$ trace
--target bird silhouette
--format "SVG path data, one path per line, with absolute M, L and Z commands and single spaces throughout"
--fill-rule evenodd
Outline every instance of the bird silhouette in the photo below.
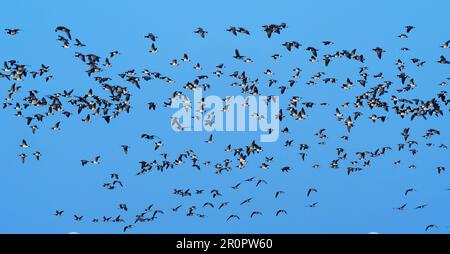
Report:
M 446 131 L 438 127 L 437 121 L 446 122 L 450 101 L 446 88 L 450 79 L 446 73 L 439 75 L 450 63 L 446 54 L 450 41 L 441 41 L 425 55 L 416 54 L 413 42 L 421 29 L 411 25 L 402 26 L 392 36 L 398 48 L 374 46 L 363 48 L 346 48 L 337 41 L 320 39 L 316 44 L 295 38 L 295 26 L 283 23 L 266 23 L 258 27 L 229 26 L 221 29 L 196 27 L 190 37 L 205 53 L 220 33 L 227 34 L 221 43 L 226 46 L 202 59 L 195 47 L 185 47 L 190 40 L 176 40 L 179 51 L 171 49 L 167 32 L 143 32 L 137 37 L 135 50 L 146 54 L 150 64 L 126 63 L 133 55 L 125 50 L 104 45 L 99 50 L 74 27 L 56 26 L 51 32 L 57 58 L 68 57 L 59 63 L 44 58 L 38 62 L 22 63 L 17 59 L 28 51 L 19 52 L 16 60 L 4 60 L 0 71 L 3 99 L 2 109 L 28 131 L 23 134 L 20 128 L 6 133 L 20 133 L 20 139 L 11 134 L 15 163 L 23 168 L 57 165 L 55 156 L 63 160 L 62 169 L 88 177 L 87 185 L 96 180 L 99 194 L 106 191 L 108 199 L 117 202 L 109 213 L 101 214 L 97 208 L 92 208 L 93 217 L 66 209 L 81 226 L 86 223 L 119 224 L 124 233 L 147 224 L 181 219 L 210 221 L 220 215 L 228 222 L 245 223 L 247 216 L 240 218 L 238 214 L 246 214 L 257 224 L 259 219 L 282 216 L 294 220 L 298 213 L 286 211 L 293 189 L 285 185 L 293 185 L 301 192 L 306 180 L 310 186 L 317 186 L 315 173 L 340 175 L 350 180 L 348 195 L 353 195 L 352 184 L 383 170 L 392 170 L 397 174 L 432 173 L 436 177 L 446 177 Z M 205 127 L 217 127 L 222 113 L 235 112 L 235 105 L 249 111 L 248 120 L 257 120 L 259 127 L 272 120 L 271 113 L 279 125 L 260 131 L 281 136 L 274 142 L 266 144 L 247 133 L 235 139 L 213 133 L 189 137 L 190 121 L 199 122 Z M 240 102 L 229 96 L 217 96 L 217 101 L 223 103 L 213 110 L 205 98 L 192 103 L 189 92 L 220 93 L 221 88 L 246 97 Z M 319 208 L 306 211 L 320 212 L 319 202 L 309 203 L 315 195 L 337 198 L 339 191 L 332 192 L 307 186 L 306 197 L 309 201 L 300 209 Z M 399 195 L 409 200 L 393 210 L 404 211 L 417 195 L 431 190 L 397 187 L 392 195 Z M 129 204 L 129 190 L 139 190 L 143 197 L 160 197 L 166 202 L 139 208 L 137 201 Z M 277 103 L 280 107 L 269 114 L 253 108 L 252 96 L 263 96 L 262 105 Z M 6 28 L 3 35 L 15 42 L 27 39 L 28 29 Z M 78 153 L 86 153 L 98 148 L 95 158 L 77 160 L 71 140 L 80 145 Z M 429 199 L 413 205 L 416 213 L 433 212 L 428 207 Z M 166 115 L 178 104 L 188 118 Z M 424 70 L 436 69 L 435 79 L 430 82 L 423 77 Z M 83 84 L 63 80 L 69 74 L 82 76 Z M 177 181 L 166 181 L 164 177 L 180 174 L 183 185 Z M 138 184 L 144 183 L 159 190 L 150 194 Z M 61 208 L 53 214 L 63 220 L 64 212 Z M 268 45 L 254 42 L 260 35 Z M 161 128 L 165 126 L 177 131 L 169 134 Z M 438 156 L 443 162 L 434 162 L 430 154 Z M 424 231 L 439 228 L 431 223 Z M 102 130 L 90 136 L 86 130 Z M 285 207 L 267 212 L 266 207 Z M 100 141 L 102 135 L 108 136 L 107 142 Z M 422 129 L 417 123 L 427 123 L 427 127 Z M 69 67 L 70 59 L 77 65 L 73 68 Z M 72 130 L 73 138 L 65 138 Z M 108 180 L 100 182 L 100 175 Z M 291 66 L 293 56 L 297 62 Z M 125 31 L 130 34 L 136 29 Z

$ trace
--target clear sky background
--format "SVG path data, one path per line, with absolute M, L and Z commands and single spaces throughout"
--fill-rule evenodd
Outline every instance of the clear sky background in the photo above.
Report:
M 2 3 L 0 28 L 19 28 L 24 30 L 15 36 L 0 34 L 0 61 L 14 59 L 34 70 L 42 64 L 48 65 L 55 79 L 47 83 L 33 80 L 22 83 L 21 99 L 31 89 L 39 90 L 41 96 L 72 88 L 81 95 L 91 88 L 101 94 L 100 86 L 85 75 L 86 66 L 73 57 L 76 48 L 64 49 L 56 39 L 55 27 L 61 25 L 69 27 L 73 35 L 88 46 L 81 50 L 103 56 L 114 49 L 122 54 L 112 60 L 113 67 L 101 75 L 114 77 L 116 83 L 125 84 L 115 74 L 131 69 L 159 71 L 177 81 L 171 88 L 162 81 L 143 82 L 141 91 L 130 86 L 133 107 L 130 114 L 123 114 L 108 125 L 101 119 L 95 118 L 89 126 L 81 122 L 82 115 L 65 119 L 58 115 L 45 120 L 35 136 L 25 124 L 25 120 L 15 117 L 13 109 L 0 110 L 1 130 L 0 165 L 0 233 L 121 233 L 125 223 L 91 223 L 91 218 L 121 214 L 128 224 L 134 222 L 134 216 L 151 204 L 165 211 L 155 222 L 139 224 L 129 232 L 136 233 L 366 233 L 422 233 L 427 225 L 434 224 L 441 226 L 431 232 L 449 233 L 450 187 L 448 172 L 437 174 L 436 166 L 449 166 L 449 152 L 437 147 L 449 140 L 448 107 L 444 107 L 444 117 L 417 120 L 401 119 L 390 110 L 387 122 L 373 124 L 367 117 L 372 114 L 366 106 L 347 142 L 339 139 L 348 131 L 333 115 L 336 107 L 366 90 L 357 85 L 359 62 L 343 60 L 333 62 L 326 69 L 321 61 L 316 64 L 310 63 L 306 46 L 319 47 L 319 54 L 355 48 L 364 55 L 371 75 L 382 72 L 386 80 L 392 80 L 396 89 L 400 86 L 394 62 L 401 57 L 407 65 L 406 72 L 416 80 L 417 88 L 404 96 L 427 99 L 448 88 L 437 85 L 449 77 L 449 66 L 435 63 L 441 54 L 450 59 L 449 51 L 438 46 L 450 39 L 448 15 L 450 1 L 158 1 L 73 1 L 62 4 L 56 1 L 11 1 Z M 304 101 L 329 102 L 330 106 L 309 108 L 307 120 L 298 122 L 289 117 L 282 122 L 282 127 L 289 126 L 291 134 L 281 134 L 279 142 L 262 144 L 264 153 L 250 158 L 246 168 L 217 176 L 211 167 L 197 171 L 190 166 L 190 162 L 163 173 L 155 171 L 143 176 L 134 176 L 139 170 L 138 161 L 160 159 L 160 152 L 167 152 L 172 160 L 181 152 L 192 149 L 198 154 L 200 161 L 218 162 L 231 156 L 223 150 L 228 143 L 235 147 L 247 145 L 260 136 L 257 132 L 230 132 L 214 133 L 215 144 L 205 144 L 209 132 L 176 133 L 171 130 L 169 118 L 175 110 L 159 107 L 157 111 L 148 111 L 146 102 L 155 101 L 161 106 L 174 90 L 183 90 L 182 86 L 200 74 L 208 74 L 211 87 L 206 94 L 226 96 L 239 95 L 240 89 L 228 86 L 233 80 L 227 76 L 235 70 L 245 71 L 252 79 L 259 77 L 262 94 L 279 94 L 277 86 L 288 82 L 295 66 L 303 69 L 302 77 L 294 88 L 288 90 L 281 100 L 282 108 L 286 108 L 290 96 L 299 95 Z M 356 160 L 355 151 L 371 151 L 389 145 L 394 149 L 382 157 L 371 159 L 371 167 L 347 177 L 346 166 L 352 160 Z M 209 194 L 184 198 L 172 194 L 173 188 L 221 190 L 223 197 L 214 200 Z M 411 156 L 407 150 L 396 152 L 396 144 L 404 142 L 400 132 L 407 127 L 411 127 L 411 139 L 419 142 L 417 156 Z M 339 80 L 337 85 L 306 86 L 305 82 L 320 70 Z M 23 166 L 18 155 L 23 151 L 19 146 L 23 138 L 27 139 L 31 152 L 38 150 L 43 154 L 39 162 L 30 157 Z M 336 158 L 335 147 L 345 147 L 349 157 L 337 171 L 328 167 L 331 160 Z M 125 187 L 112 191 L 101 188 L 113 171 L 120 175 Z M 263 24 L 287 22 L 288 28 L 268 39 L 262 29 Z M 142 133 L 156 134 L 164 140 L 165 146 L 154 153 L 153 143 L 139 139 Z M 255 182 L 244 184 L 237 191 L 229 187 L 251 176 L 268 181 L 267 185 L 256 188 Z M 441 135 L 430 139 L 435 147 L 426 147 L 422 136 L 428 128 L 440 129 Z M 143 37 L 149 32 L 157 34 L 158 54 L 152 55 L 148 52 L 151 43 Z M 251 32 L 251 36 L 240 35 L 236 37 L 225 31 L 230 26 L 243 26 Z M 185 52 L 191 57 L 191 63 L 174 68 L 168 64 L 173 58 L 180 59 Z M 195 204 L 207 218 L 186 217 L 186 208 Z M 235 47 L 255 62 L 247 64 L 232 59 Z M 279 83 L 271 88 L 266 87 L 268 78 L 262 73 L 270 67 Z M 329 137 L 325 146 L 318 145 L 319 140 L 313 133 L 325 127 Z M 301 42 L 304 46 L 289 53 L 280 44 L 294 40 Z M 298 147 L 301 142 L 311 145 L 306 161 L 300 160 Z M 93 159 L 97 154 L 102 156 L 101 164 L 81 167 L 80 159 Z M 206 200 L 218 205 L 225 200 L 231 204 L 222 210 L 201 207 Z M 275 156 L 270 170 L 258 169 L 265 156 Z M 218 63 L 227 65 L 222 79 L 211 75 Z M 0 78 L 0 95 L 5 99 L 11 83 Z M 415 26 L 408 39 L 397 38 L 407 24 Z M 356 83 L 348 92 L 339 88 L 348 76 Z M 371 50 L 379 45 L 387 51 L 380 62 Z M 209 32 L 205 40 L 192 33 L 199 25 Z M 419 69 L 408 61 L 414 57 L 426 60 L 425 66 Z M 229 214 L 238 214 L 242 220 L 225 222 Z M 60 133 L 49 129 L 57 121 L 62 121 Z M 295 168 L 289 173 L 281 173 L 280 168 L 288 164 Z M 205 70 L 196 72 L 191 66 L 199 61 Z M 282 147 L 286 139 L 294 139 L 293 148 Z M 125 156 L 121 150 L 122 143 L 130 146 L 130 153 Z M 289 215 L 274 217 L 277 209 L 285 209 Z M 127 203 L 129 212 L 117 210 L 119 203 Z M 306 191 L 313 186 L 319 191 L 307 198 Z M 256 209 L 264 215 L 250 219 L 249 214 Z M 269 58 L 274 52 L 284 55 L 279 61 Z M 252 196 L 253 200 L 249 205 L 239 206 L 240 202 Z M 326 48 L 320 43 L 330 39 L 336 44 Z M 286 191 L 285 195 L 275 200 L 274 193 L 279 190 Z M 392 209 L 405 203 L 409 204 L 403 212 Z M 182 211 L 174 214 L 171 209 L 183 203 Z M 85 216 L 82 222 L 72 220 L 74 214 Z M 65 215 L 57 218 L 54 214 L 56 209 L 65 211 Z M 418 190 L 405 197 L 404 193 L 409 187 Z M 428 204 L 426 209 L 414 210 L 415 205 Z M 319 202 L 315 209 L 304 207 L 314 202 Z M 400 47 L 410 47 L 410 52 L 401 52 Z M 371 78 L 368 87 L 379 83 Z M 322 165 L 318 170 L 311 167 L 316 163 Z M 403 161 L 399 166 L 392 163 L 397 160 Z M 410 164 L 415 164 L 417 169 L 408 169 Z

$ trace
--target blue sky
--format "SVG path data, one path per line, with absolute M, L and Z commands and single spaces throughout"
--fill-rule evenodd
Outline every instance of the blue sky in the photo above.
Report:
M 448 151 L 436 147 L 449 140 L 448 107 L 444 107 L 444 117 L 417 120 L 401 119 L 390 111 L 386 123 L 372 123 L 367 117 L 372 114 L 366 107 L 362 109 L 364 115 L 352 130 L 348 142 L 338 138 L 348 132 L 333 116 L 335 108 L 366 90 L 356 84 L 349 92 L 339 88 L 347 77 L 356 81 L 360 64 L 353 61 L 338 61 L 325 68 L 322 62 L 313 64 L 308 61 L 307 45 L 319 48 L 319 54 L 355 48 L 364 55 L 371 75 L 381 72 L 399 87 L 395 61 L 401 57 L 408 66 L 406 72 L 416 80 L 417 88 L 407 94 L 408 98 L 430 99 L 446 88 L 437 85 L 449 77 L 449 66 L 435 63 L 441 54 L 449 58 L 448 50 L 438 47 L 449 39 L 447 10 L 450 6 L 449 1 L 373 1 L 301 1 L 216 1 L 151 1 L 80 1 L 57 5 L 55 1 L 6 2 L 0 12 L 1 28 L 23 28 L 17 36 L 0 35 L 0 62 L 14 59 L 34 70 L 42 64 L 48 65 L 55 79 L 47 83 L 33 80 L 20 83 L 24 92 L 33 89 L 39 90 L 41 96 L 73 88 L 77 94 L 84 94 L 91 88 L 101 94 L 99 85 L 85 75 L 85 66 L 73 57 L 76 48 L 64 49 L 56 39 L 55 27 L 61 25 L 69 27 L 73 35 L 88 46 L 81 50 L 103 56 L 116 49 L 122 54 L 113 60 L 113 67 L 102 75 L 110 75 L 123 84 L 116 74 L 130 69 L 159 71 L 177 81 L 171 88 L 162 81 L 143 82 L 141 91 L 131 87 L 133 109 L 130 114 L 123 114 L 108 125 L 100 118 L 87 125 L 81 122 L 82 115 L 64 119 L 59 114 L 45 120 L 36 135 L 32 134 L 24 119 L 17 118 L 12 108 L 0 110 L 2 144 L 0 173 L 2 197 L 0 215 L 0 233 L 120 233 L 125 224 L 89 222 L 94 217 L 121 215 L 131 224 L 135 216 L 151 204 L 166 212 L 154 222 L 136 225 L 130 232 L 137 233 L 366 233 L 374 231 L 382 233 L 422 233 L 428 224 L 440 225 L 434 232 L 447 233 L 450 191 L 448 172 L 437 174 L 436 166 L 449 166 Z M 226 76 L 236 70 L 244 70 L 253 78 L 259 77 L 262 94 L 278 94 L 276 87 L 268 88 L 264 70 L 271 68 L 280 82 L 286 84 L 296 66 L 303 70 L 301 80 L 281 98 L 282 109 L 288 105 L 290 96 L 299 95 L 305 101 L 328 102 L 330 106 L 309 108 L 307 120 L 298 122 L 288 117 L 280 126 L 289 126 L 291 134 L 281 134 L 279 142 L 262 144 L 265 152 L 250 158 L 247 168 L 218 176 L 211 167 L 196 171 L 187 163 L 165 173 L 153 172 L 144 176 L 135 176 L 141 160 L 152 161 L 160 158 L 160 152 L 167 152 L 172 160 L 180 153 L 193 148 L 201 162 L 208 160 L 218 162 L 228 156 L 224 149 L 229 143 L 234 147 L 247 145 L 260 136 L 258 132 L 214 132 L 215 144 L 205 144 L 209 132 L 174 133 L 170 127 L 169 118 L 175 111 L 160 106 L 157 111 L 148 111 L 146 102 L 157 101 L 159 106 L 176 90 L 182 90 L 183 85 L 200 74 L 208 74 L 211 87 L 207 94 L 225 96 L 239 95 L 239 89 L 228 86 L 233 80 Z M 355 151 L 372 150 L 388 145 L 395 148 L 380 158 L 372 158 L 371 167 L 347 177 L 345 165 L 355 158 Z M 205 219 L 186 217 L 185 212 L 173 213 L 170 209 L 183 203 L 183 210 L 194 204 L 200 208 L 205 201 L 211 201 L 216 205 L 228 200 L 231 204 L 222 211 L 210 208 L 199 209 L 207 215 Z M 411 139 L 419 142 L 418 155 L 412 156 L 406 151 L 395 151 L 396 144 L 404 142 L 400 132 L 407 127 L 411 127 Z M 173 188 L 221 190 L 223 197 L 215 201 L 209 194 L 184 198 L 172 194 Z M 339 79 L 336 86 L 320 85 L 310 87 L 303 84 L 319 70 Z M 29 158 L 23 166 L 18 155 L 23 151 L 19 146 L 22 139 L 26 139 L 32 151 L 38 150 L 43 154 L 40 161 Z M 344 147 L 351 158 L 337 170 L 329 168 L 330 161 L 336 157 L 335 147 Z M 263 24 L 287 22 L 288 28 L 268 39 L 261 28 Z M 118 173 L 126 187 L 112 191 L 102 188 L 112 172 Z M 156 134 L 166 143 L 158 152 L 153 152 L 153 143 L 139 139 L 142 133 Z M 269 184 L 256 188 L 254 182 L 235 190 L 229 187 L 252 176 L 267 180 Z M 441 135 L 430 138 L 435 147 L 426 147 L 422 136 L 428 128 L 440 129 Z M 233 36 L 224 30 L 230 26 L 243 26 L 251 32 L 251 36 Z M 150 42 L 143 37 L 149 32 L 157 34 L 157 55 L 149 54 Z M 191 57 L 191 63 L 174 68 L 168 64 L 173 58 L 180 59 L 185 52 Z M 232 59 L 235 48 L 254 59 L 254 63 L 247 64 Z M 318 145 L 319 140 L 313 133 L 325 127 L 329 138 L 325 146 Z M 280 44 L 293 39 L 304 45 L 290 53 Z M 300 160 L 298 147 L 301 142 L 311 145 L 306 161 Z M 93 159 L 97 154 L 102 156 L 101 164 L 81 167 L 80 159 Z M 265 156 L 275 156 L 270 170 L 258 169 Z M 0 78 L 0 95 L 5 99 L 11 83 Z M 211 75 L 218 63 L 226 64 L 222 79 Z M 415 26 L 408 39 L 397 38 L 407 24 Z M 418 69 L 408 61 L 414 57 L 426 60 L 425 68 Z M 209 32 L 204 40 L 191 32 L 201 26 Z M 387 51 L 379 61 L 371 49 L 379 46 Z M 229 214 L 238 214 L 242 220 L 226 223 Z M 56 121 L 61 121 L 61 131 L 54 133 L 50 129 Z M 284 174 L 278 169 L 289 164 L 295 169 Z M 124 143 L 130 146 L 130 154 L 124 155 L 120 148 Z M 195 62 L 200 62 L 205 70 L 199 72 L 192 69 Z M 294 146 L 286 149 L 283 144 L 286 139 L 294 139 Z M 288 210 L 288 216 L 273 216 L 278 209 Z M 252 196 L 253 200 L 249 206 L 239 206 L 240 202 Z M 250 219 L 249 214 L 256 209 L 264 216 Z M 130 211 L 124 212 L 117 209 L 120 203 L 126 203 Z M 327 49 L 320 43 L 331 39 L 335 44 Z M 84 222 L 73 221 L 73 214 L 84 215 Z M 274 52 L 284 55 L 279 61 L 269 58 Z M 307 198 L 306 193 L 312 186 L 319 191 Z M 280 189 L 287 193 L 275 200 L 274 193 Z M 56 210 L 65 210 L 65 215 L 57 218 L 53 215 Z M 405 197 L 404 190 L 414 187 L 417 191 Z M 391 209 L 409 203 L 404 212 Z M 415 210 L 411 208 L 428 203 L 427 209 Z M 304 207 L 314 202 L 319 202 L 316 209 Z M 409 47 L 411 51 L 401 52 L 400 47 Z M 311 167 L 316 163 L 322 165 L 318 170 Z M 398 167 L 392 163 L 397 160 L 403 161 Z M 407 169 L 410 164 L 415 164 L 417 169 Z M 372 78 L 370 85 L 377 85 Z

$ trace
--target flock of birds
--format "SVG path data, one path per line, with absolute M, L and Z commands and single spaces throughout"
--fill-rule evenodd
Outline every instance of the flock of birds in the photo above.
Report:
M 3 110 L 13 110 L 16 117 L 22 118 L 33 134 L 38 134 L 42 121 L 51 121 L 53 115 L 62 115 L 61 120 L 54 123 L 51 131 L 60 131 L 64 123 L 63 119 L 79 115 L 82 122 L 89 124 L 97 117 L 109 123 L 122 114 L 132 112 L 132 92 L 140 89 L 143 83 L 158 80 L 166 82 L 170 90 L 176 83 L 175 79 L 154 70 L 127 70 L 114 76 L 103 75 L 121 53 L 114 50 L 104 57 L 84 50 L 86 46 L 80 38 L 75 38 L 69 28 L 59 25 L 54 31 L 63 49 L 75 49 L 74 57 L 86 66 L 85 74 L 102 88 L 103 93 L 96 94 L 93 89 L 78 95 L 73 89 L 50 94 L 42 94 L 36 90 L 23 91 L 22 82 L 30 79 L 42 82 L 51 82 L 54 78 L 50 67 L 44 64 L 34 69 L 16 60 L 6 60 L 0 73 L 0 83 L 10 82 L 8 94 L 3 103 Z M 383 73 L 372 72 L 365 64 L 366 57 L 373 57 L 382 60 L 387 51 L 380 47 L 374 47 L 368 56 L 355 49 L 345 49 L 320 55 L 319 52 L 335 44 L 331 41 L 322 41 L 324 49 L 310 46 L 304 47 L 309 55 L 309 63 L 322 63 L 325 68 L 345 60 L 358 62 L 359 66 L 359 80 L 346 79 L 341 81 L 321 71 L 303 83 L 309 86 L 324 84 L 339 84 L 344 91 L 356 85 L 363 87 L 365 91 L 335 109 L 334 116 L 345 132 L 339 139 L 346 141 L 359 121 L 384 122 L 395 116 L 407 119 L 442 117 L 448 110 L 449 98 L 445 90 L 428 99 L 407 97 L 407 93 L 417 87 L 411 73 L 405 71 L 413 65 L 420 69 L 429 63 L 420 58 L 399 59 L 394 63 L 399 75 L 393 79 L 384 78 Z M 237 88 L 244 95 L 260 95 L 261 87 L 278 86 L 274 94 L 267 96 L 271 100 L 300 85 L 302 69 L 297 67 L 292 70 L 292 76 L 286 81 L 275 80 L 273 70 L 267 69 L 262 73 L 269 78 L 266 84 L 258 78 L 252 78 L 244 71 L 227 71 L 224 63 L 217 64 L 215 70 L 207 73 L 200 63 L 196 63 L 191 67 L 200 74 L 177 90 L 166 100 L 148 102 L 148 110 L 152 111 L 170 107 L 172 99 L 183 99 L 186 107 L 190 107 L 186 91 L 200 88 L 206 91 L 212 87 L 207 83 L 210 73 L 218 78 L 227 75 L 234 80 L 230 85 Z M 247 215 L 231 212 L 226 208 L 231 204 L 223 198 L 224 190 L 214 189 L 210 190 L 202 189 L 178 188 L 173 190 L 173 195 L 184 197 L 195 195 L 205 195 L 209 199 L 202 204 L 187 206 L 179 204 L 169 209 L 163 209 L 152 204 L 130 219 L 124 218 L 128 210 L 127 204 L 121 203 L 116 206 L 123 213 L 113 216 L 100 216 L 89 219 L 94 223 L 102 222 L 123 223 L 123 233 L 142 223 L 154 221 L 169 213 L 185 212 L 186 216 L 203 218 L 207 217 L 207 209 L 217 209 L 225 213 L 224 221 L 240 220 L 244 216 L 250 217 L 263 216 L 263 212 L 257 209 Z M 138 161 L 137 177 L 156 171 L 162 172 L 178 167 L 191 167 L 196 170 L 213 169 L 218 176 L 236 169 L 244 169 L 252 157 L 263 156 L 263 146 L 254 140 L 243 146 L 227 145 L 224 149 L 230 156 L 222 161 L 201 160 L 201 155 L 190 149 L 172 156 L 163 151 L 158 159 Z M 411 138 L 411 128 L 405 128 L 398 134 L 404 142 L 367 151 L 359 151 L 354 154 L 348 154 L 344 146 L 336 148 L 336 157 L 330 160 L 329 167 L 334 169 L 345 168 L 348 175 L 357 174 L 372 165 L 371 161 L 381 157 L 393 150 L 406 150 L 412 157 L 417 153 L 422 142 L 428 147 L 435 146 L 443 150 L 447 149 L 447 144 L 430 142 L 432 136 L 441 135 L 438 129 L 428 129 L 421 140 Z M 282 125 L 287 117 L 300 122 L 308 118 L 310 109 L 317 106 L 327 107 L 329 103 L 304 101 L 299 95 L 290 96 L 288 105 L 279 110 L 277 117 Z M 30 151 L 33 146 L 24 139 L 20 142 L 19 160 L 25 164 L 30 157 L 39 160 L 44 156 L 50 156 L 34 150 Z M 288 27 L 286 23 L 262 25 L 262 30 L 269 38 L 280 35 Z M 140 139 L 150 142 L 155 152 L 163 150 L 164 141 L 155 134 L 142 133 Z M 235 183 L 230 189 L 237 190 L 243 185 L 252 184 L 258 188 L 268 184 L 268 180 L 252 177 Z M 111 173 L 109 181 L 101 186 L 108 190 L 114 190 L 125 186 L 118 173 Z M 149 41 L 149 54 L 158 54 L 158 36 L 149 32 L 144 39 Z M 101 164 L 101 155 L 80 159 L 81 168 Z M 251 36 L 252 32 L 242 27 L 230 27 L 225 30 L 235 36 Z M 299 41 L 286 41 L 281 45 L 288 53 L 303 47 Z M 253 63 L 253 59 L 236 49 L 231 57 L 243 63 Z M 306 161 L 312 144 L 297 144 L 301 160 Z M 204 116 L 205 123 L 214 124 L 214 115 L 207 112 L 205 105 L 201 105 L 198 115 Z M 320 129 L 315 133 L 321 145 L 325 145 L 328 138 L 326 129 Z M 185 53 L 181 58 L 168 61 L 171 66 L 176 67 L 182 62 L 191 63 L 190 57 Z M 272 169 L 273 156 L 265 156 L 264 161 L 258 168 L 264 170 Z M 398 38 L 406 39 L 414 32 L 415 26 L 407 26 Z M 443 52 L 431 64 L 450 65 Z M 200 27 L 192 32 L 202 39 L 207 39 L 208 31 Z M 253 197 L 247 197 L 235 206 L 251 206 Z M 22 29 L 4 29 L 8 36 L 18 36 Z M 181 131 L 185 128 L 178 118 L 173 118 L 171 123 Z M 213 147 L 215 134 L 209 134 L 203 141 Z M 289 212 L 284 209 L 275 209 L 273 216 L 286 216 Z M 312 187 L 304 191 L 307 197 L 314 196 L 319 190 Z M 126 156 L 132 148 L 126 144 L 117 144 Z M 290 164 L 277 169 L 286 174 L 295 168 Z M 282 126 L 281 132 L 288 135 L 295 126 Z M 295 146 L 294 139 L 287 139 L 281 146 L 288 147 Z M 445 165 L 436 165 L 436 174 L 445 173 Z M 371 114 L 364 117 L 363 108 L 372 112 L 384 112 L 384 114 Z M 72 214 L 74 221 L 85 220 L 84 215 Z M 276 199 L 286 194 L 282 189 L 273 194 Z M 53 214 L 58 217 L 64 216 L 66 212 L 61 209 Z M 450 40 L 439 46 L 444 50 L 450 47 Z M 401 211 L 407 209 L 407 203 L 393 209 Z M 409 195 L 416 190 L 412 188 L 405 190 L 404 196 Z M 426 232 L 439 226 L 432 224 L 425 227 Z M 419 204 L 414 209 L 425 209 L 428 204 Z M 438 84 L 445 88 L 450 77 Z M 319 202 L 311 202 L 307 207 L 316 208 Z M 271 56 L 275 61 L 283 56 L 277 53 Z M 311 168 L 316 169 L 323 165 L 315 164 Z M 400 51 L 405 52 L 411 49 L 404 47 Z M 225 113 L 228 109 L 228 104 L 222 109 Z M 394 165 L 402 163 L 395 160 Z M 112 84 L 121 82 L 126 85 Z M 409 168 L 416 168 L 413 163 Z M 255 115 L 260 118 L 265 116 Z

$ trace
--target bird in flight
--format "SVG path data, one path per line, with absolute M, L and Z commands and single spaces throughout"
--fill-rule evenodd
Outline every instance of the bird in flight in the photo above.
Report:
M 240 220 L 240 217 L 236 215 L 233 214 L 231 215 L 227 218 L 227 221 L 234 219 L 236 220 Z
M 205 38 L 205 36 L 208 32 L 203 29 L 204 28 L 199 27 L 193 32 L 199 35 L 200 37 Z
M 431 225 L 427 225 L 425 229 L 425 231 L 427 231 L 434 228 L 438 228 L 438 226 L 433 224 L 429 224 Z
M 386 51 L 382 49 L 383 48 L 377 47 L 372 50 L 376 52 L 378 58 L 381 59 L 382 57 L 382 53 L 383 53 Z
M 287 212 L 285 210 L 281 209 L 276 212 L 276 216 L 282 215 L 283 214 L 287 215 Z
M 72 35 L 71 37 L 70 29 L 67 28 L 63 26 L 59 26 L 55 28 L 55 32 L 59 32 L 58 31 L 65 33 L 65 34 L 69 40 L 72 40 Z
M 18 34 L 21 30 L 22 29 L 13 28 L 15 29 L 5 29 L 6 34 L 10 35 L 14 35 L 13 36 Z

